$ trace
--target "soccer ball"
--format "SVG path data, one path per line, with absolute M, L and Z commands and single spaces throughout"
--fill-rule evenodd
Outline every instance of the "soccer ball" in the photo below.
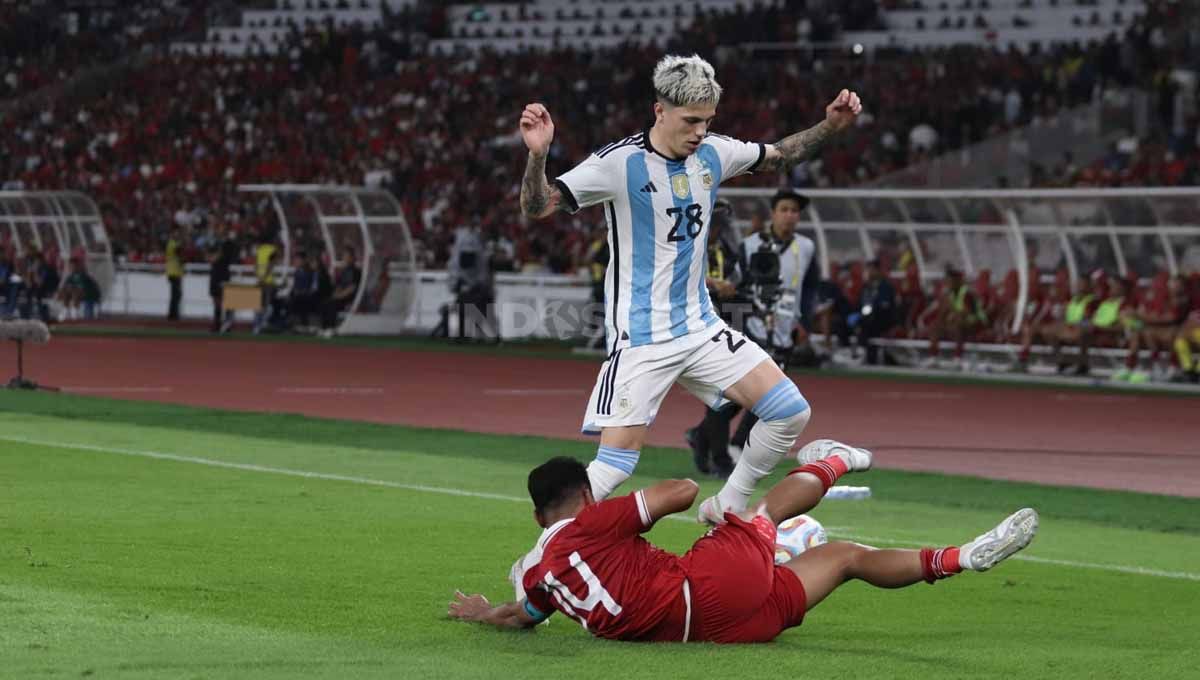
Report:
M 827 542 L 827 535 L 823 526 L 815 519 L 810 516 L 803 514 L 786 520 L 778 526 L 775 548 L 775 564 L 781 564 L 799 555 L 807 550 Z

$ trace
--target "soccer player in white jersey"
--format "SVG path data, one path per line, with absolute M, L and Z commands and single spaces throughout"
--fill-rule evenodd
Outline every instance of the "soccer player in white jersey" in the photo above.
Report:
M 712 66 L 700 57 L 665 56 L 653 72 L 655 122 L 651 128 L 604 146 L 571 170 L 548 182 L 544 169 L 555 129 L 549 111 L 540 103 L 529 104 L 521 114 L 520 129 L 529 153 L 520 199 L 524 215 L 544 219 L 558 209 L 572 213 L 589 206 L 604 204 L 611 257 L 605 280 L 607 348 L 609 357 L 602 367 L 584 416 L 583 432 L 601 435 L 598 456 L 587 466 L 594 498 L 604 499 L 633 473 L 647 430 L 670 386 L 677 382 L 711 407 L 731 399 L 759 416 L 740 459 L 719 494 L 702 502 L 698 519 L 711 525 L 721 522 L 726 512 L 743 512 L 755 486 L 791 448 L 811 416 L 811 409 L 796 387 L 761 348 L 724 324 L 714 310 L 705 287 L 707 228 L 720 183 L 752 171 L 779 172 L 813 156 L 829 138 L 851 125 L 863 107 L 856 93 L 843 89 L 827 108 L 823 122 L 771 144 L 747 143 L 709 132 L 722 91 Z

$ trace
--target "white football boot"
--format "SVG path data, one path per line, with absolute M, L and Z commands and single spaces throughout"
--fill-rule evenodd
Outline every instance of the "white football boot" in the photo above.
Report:
M 710 526 L 715 526 L 725 522 L 724 517 L 725 510 L 721 508 L 718 496 L 714 495 L 703 500 L 699 507 L 697 518 L 698 523 Z
M 811 442 L 802 447 L 796 454 L 797 461 L 802 465 L 808 464 L 825 458 L 838 457 L 844 461 L 849 472 L 856 472 L 869 470 L 873 460 L 873 455 L 869 450 L 858 448 L 830 439 L 819 439 Z
M 1035 536 L 1038 526 L 1038 513 L 1030 508 L 1024 508 L 1012 514 L 991 530 L 979 536 L 975 540 L 960 547 L 959 562 L 962 568 L 981 572 L 986 571 L 1029 545 Z
M 856 448 L 828 438 L 809 442 L 797 452 L 796 459 L 801 465 L 831 457 L 839 457 L 844 461 L 849 471 L 853 472 L 870 470 L 874 456 L 868 449 Z M 697 517 L 699 523 L 714 526 L 724 522 L 724 513 L 730 509 L 721 507 L 718 496 L 712 496 L 704 500 L 699 507 Z

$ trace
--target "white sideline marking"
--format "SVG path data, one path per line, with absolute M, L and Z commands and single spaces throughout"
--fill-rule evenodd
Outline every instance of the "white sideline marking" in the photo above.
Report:
M 121 455 L 196 464 L 220 468 L 322 480 L 346 482 L 373 486 L 456 496 L 525 503 L 529 503 L 528 498 L 451 488 L 402 483 L 355 476 L 273 467 L 152 451 L 41 440 L 5 435 L 0 435 L 0 441 L 24 444 Z M 1063 566 L 1183 580 L 1200 581 L 1200 573 L 1165 571 L 1146 567 L 1080 562 L 1016 554 L 1012 559 Z M 894 545 L 929 545 L 937 542 L 919 542 L 880 537 L 845 534 L 831 528 L 831 532 L 847 539 Z M 665 518 L 695 524 L 694 518 L 679 513 Z
M 71 443 L 45 441 L 4 435 L 0 436 L 0 440 L 25 444 L 123 455 L 196 464 L 222 468 L 306 478 L 347 482 L 367 485 L 451 495 L 509 501 L 528 502 L 528 499 L 504 495 L 469 491 L 457 489 L 400 483 L 361 477 L 272 467 L 151 451 L 136 450 Z

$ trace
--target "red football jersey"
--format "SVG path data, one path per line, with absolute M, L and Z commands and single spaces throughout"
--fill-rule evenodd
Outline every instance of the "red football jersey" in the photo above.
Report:
M 683 638 L 688 612 L 684 594 L 686 575 L 678 556 L 655 547 L 639 535 L 653 525 L 642 491 L 588 506 L 574 518 L 559 522 L 547 529 L 537 543 L 543 555 L 539 563 L 525 572 L 523 581 L 528 607 L 545 616 L 557 610 L 580 623 L 584 628 L 597 637 L 626 640 L 678 641 Z

